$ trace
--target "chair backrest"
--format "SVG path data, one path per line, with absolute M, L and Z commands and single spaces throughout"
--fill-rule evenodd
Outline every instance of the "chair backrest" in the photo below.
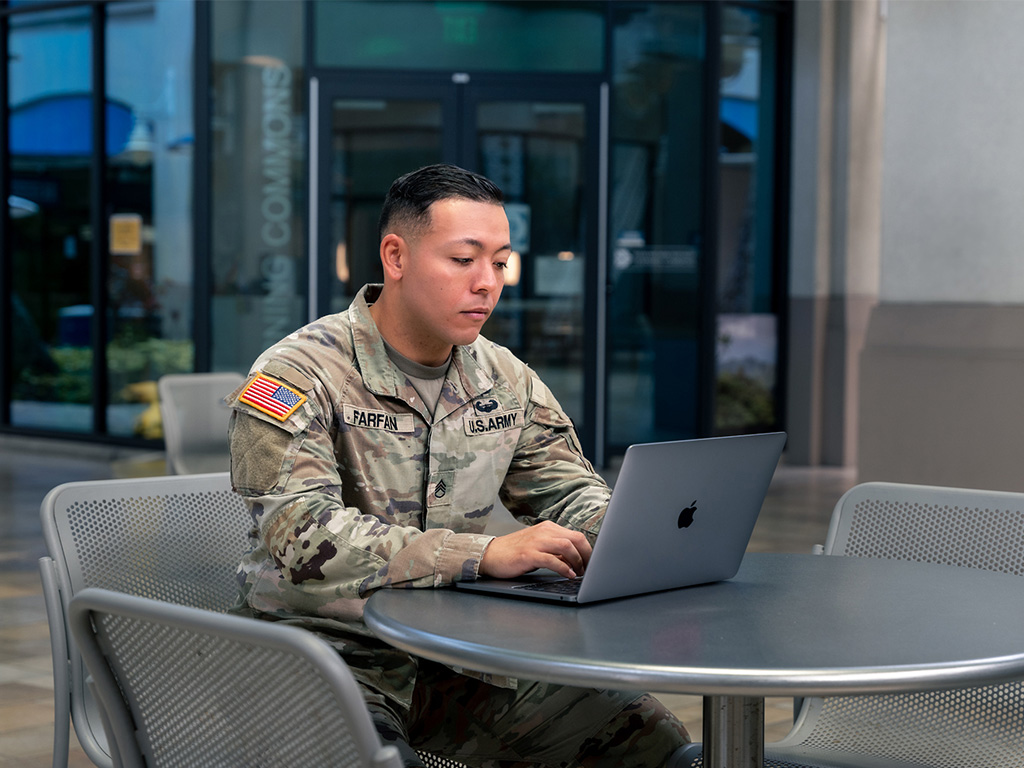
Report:
M 47 548 L 62 572 L 66 606 L 72 595 L 89 585 L 212 610 L 228 610 L 239 593 L 234 573 L 248 547 L 247 533 L 252 521 L 243 499 L 232 491 L 228 473 L 211 474 L 70 482 L 56 487 L 47 494 L 41 507 L 42 529 Z
M 40 562 L 54 660 L 55 708 L 55 753 L 67 750 L 67 719 L 69 710 L 83 749 L 96 764 L 109 764 L 109 753 L 93 702 L 85 687 L 85 672 L 66 623 L 71 598 L 87 587 L 96 587 L 214 611 L 227 611 L 239 595 L 235 572 L 248 546 L 247 534 L 252 522 L 244 501 L 231 490 L 228 473 L 73 482 L 60 485 L 47 494 L 41 506 L 42 531 L 49 555 Z
M 158 389 L 167 457 L 168 472 L 172 474 L 189 474 L 228 471 L 230 461 L 227 431 L 230 411 L 222 400 L 243 382 L 244 376 L 233 372 L 213 372 L 209 373 L 168 374 L 159 379 Z
M 73 634 L 84 657 L 124 766 L 174 767 L 186 765 L 229 766 L 286 765 L 399 768 L 402 764 L 395 746 L 382 746 L 354 678 L 335 650 L 311 633 L 291 626 L 196 609 L 105 590 L 87 589 L 72 599 L 69 616 Z
M 1024 575 L 1024 494 L 905 484 L 873 482 L 855 486 L 840 499 L 834 510 L 824 550 L 826 554 L 908 560 L 954 565 Z
M 1019 681 L 1005 684 L 897 695 L 814 698 L 805 700 L 792 732 L 785 739 L 767 747 L 765 754 L 809 765 L 821 765 L 822 755 L 830 755 L 837 765 L 907 766 L 926 765 L 936 768 L 1004 768 L 1009 765 L 1024 765 L 1024 686 Z M 918 485 L 870 482 L 853 487 L 835 506 L 824 550 L 825 554 L 920 561 L 1024 575 L 1024 494 Z

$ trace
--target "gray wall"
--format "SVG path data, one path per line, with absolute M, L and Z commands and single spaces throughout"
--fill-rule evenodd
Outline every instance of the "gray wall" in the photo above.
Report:
M 1024 421 L 1024 259 L 1020 251 L 1024 236 L 1024 105 L 1018 97 L 1018 80 L 1024 69 L 1024 48 L 1019 43 L 1019 30 L 1024 28 L 1024 3 L 972 2 L 888 2 L 883 162 L 882 167 L 879 303 L 872 311 L 860 364 L 858 478 L 1024 491 L 1024 474 L 1020 470 Z

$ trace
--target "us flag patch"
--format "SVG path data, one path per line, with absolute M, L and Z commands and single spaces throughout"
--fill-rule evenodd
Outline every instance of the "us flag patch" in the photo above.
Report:
M 307 399 L 304 394 L 264 374 L 260 373 L 248 384 L 239 396 L 239 401 L 250 405 L 282 422 L 294 413 Z

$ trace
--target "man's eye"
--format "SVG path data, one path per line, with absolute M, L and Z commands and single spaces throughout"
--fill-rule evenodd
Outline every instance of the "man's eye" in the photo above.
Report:
M 495 266 L 499 269 L 501 270 L 505 270 L 509 267 L 508 266 L 507 262 L 495 262 Z

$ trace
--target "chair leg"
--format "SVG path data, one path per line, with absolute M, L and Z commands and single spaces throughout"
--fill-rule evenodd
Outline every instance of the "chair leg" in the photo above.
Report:
M 66 630 L 60 600 L 60 594 L 53 562 L 50 557 L 41 557 L 39 561 L 39 565 L 50 637 L 54 686 L 54 733 L 52 763 L 52 768 L 67 768 L 69 755 L 71 718 L 70 711 L 70 671 Z

